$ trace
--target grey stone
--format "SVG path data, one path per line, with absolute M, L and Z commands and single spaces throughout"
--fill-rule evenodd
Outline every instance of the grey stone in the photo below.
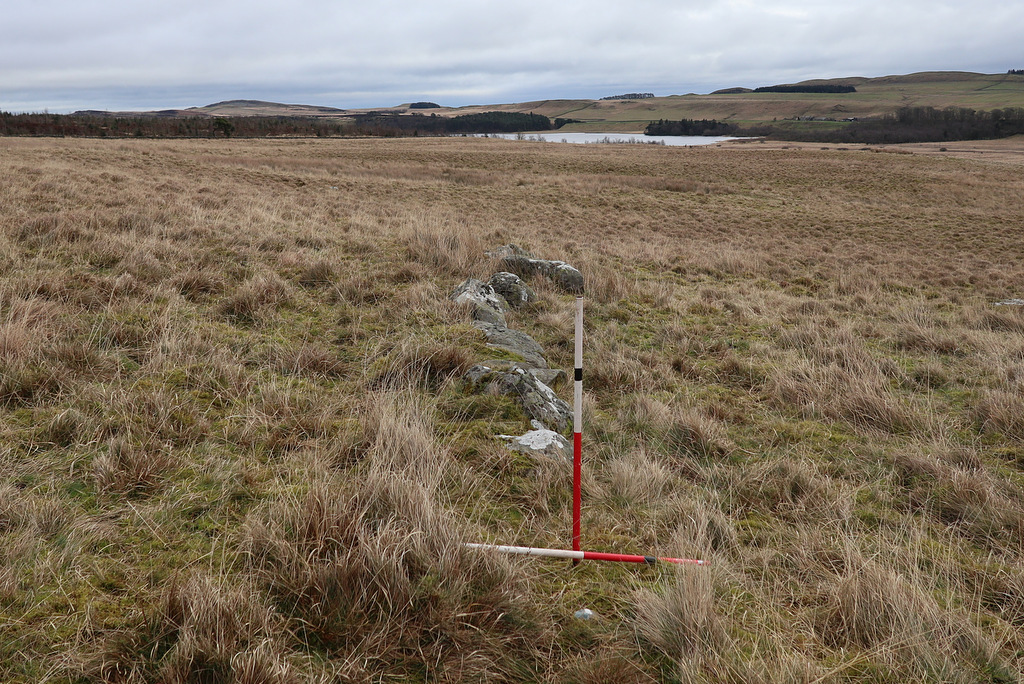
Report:
M 551 388 L 560 387 L 568 382 L 568 377 L 566 371 L 559 369 L 531 368 L 524 368 L 541 382 Z
M 584 292 L 584 282 L 582 274 L 575 268 L 565 262 L 539 259 L 514 254 L 503 259 L 503 263 L 508 270 L 522 277 L 527 278 L 538 274 L 549 278 L 562 290 L 569 293 L 580 294 Z
M 499 325 L 478 321 L 474 325 L 485 334 L 489 346 L 511 352 L 523 358 L 527 366 L 535 368 L 547 368 L 548 365 L 543 355 L 543 348 L 528 334 Z
M 521 256 L 529 258 L 533 258 L 533 255 L 514 244 L 510 243 L 489 252 L 485 252 L 486 256 L 497 259 L 503 259 L 514 256 Z
M 552 265 L 552 271 L 549 275 L 559 288 L 566 292 L 576 294 L 582 294 L 584 291 L 584 280 L 582 274 L 577 269 L 570 265 L 559 261 L 550 262 Z
M 506 320 L 503 314 L 496 311 L 491 307 L 477 304 L 474 308 L 472 316 L 475 323 L 482 323 L 492 325 L 498 327 L 506 327 Z
M 547 428 L 562 432 L 567 428 L 571 421 L 572 413 L 568 404 L 559 398 L 550 387 L 541 382 L 531 373 L 521 368 L 514 368 L 497 376 L 497 387 L 501 393 L 515 396 L 527 414 L 533 419 L 538 421 Z
M 475 386 L 480 384 L 486 380 L 493 372 L 491 367 L 481 364 L 476 364 L 467 370 L 463 377 L 464 380 Z
M 473 316 L 474 320 L 504 328 L 506 323 L 504 314 L 510 309 L 503 297 L 495 292 L 493 287 L 471 277 L 455 288 L 450 298 L 453 302 L 470 304 L 474 307 Z
M 535 456 L 539 456 L 572 462 L 572 447 L 568 440 L 558 433 L 542 428 L 528 432 L 521 436 L 505 435 L 497 435 L 501 439 L 506 440 L 511 450 L 525 453 Z
M 536 300 L 536 293 L 515 274 L 505 271 L 496 273 L 489 279 L 488 284 L 513 308 L 519 308 L 526 304 Z

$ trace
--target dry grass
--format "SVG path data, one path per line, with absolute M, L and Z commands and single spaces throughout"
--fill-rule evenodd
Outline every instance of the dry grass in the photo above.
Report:
M 684 681 L 785 682 L 1019 681 L 1024 670 L 1024 472 L 1024 310 L 994 303 L 1021 296 L 1024 177 L 1017 166 L 953 158 L 801 149 L 566 146 L 449 138 L 445 140 L 135 141 L 11 140 L 0 158 L 0 679 L 7 681 Z M 485 252 L 510 242 L 579 267 L 587 279 L 584 546 L 591 549 L 707 557 L 712 565 L 680 571 L 515 559 L 466 551 L 467 539 L 563 547 L 568 539 L 570 465 L 508 452 L 493 436 L 529 430 L 528 418 L 506 397 L 466 394 L 460 377 L 471 364 L 500 356 L 446 297 L 464 277 L 488 277 L 497 267 Z M 543 344 L 552 367 L 571 369 L 571 297 L 538 280 L 538 300 L 508 318 Z M 598 614 L 591 622 L 571 618 L 584 605 Z

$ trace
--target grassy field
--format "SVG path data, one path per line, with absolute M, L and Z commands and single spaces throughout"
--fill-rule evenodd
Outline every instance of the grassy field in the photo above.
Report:
M 330 682 L 353 681 L 1016 682 L 1024 666 L 1024 309 L 996 304 L 1024 296 L 1024 165 L 993 157 L 746 145 L 706 148 L 550 144 L 478 139 L 131 141 L 7 139 L 0 145 L 0 680 L 14 682 Z M 484 252 L 510 242 L 580 267 L 587 282 L 584 547 L 593 550 L 702 557 L 708 567 L 646 567 L 506 558 L 464 549 L 465 541 L 565 547 L 569 536 L 571 466 L 510 453 L 493 435 L 527 431 L 528 418 L 505 396 L 469 393 L 460 376 L 471 364 L 495 356 L 448 295 L 466 276 L 487 277 L 499 267 Z M 509 321 L 544 344 L 553 367 L 571 368 L 572 298 L 535 279 L 539 299 Z M 572 617 L 583 606 L 596 611 L 592 621 Z
M 858 92 L 842 94 L 796 94 L 774 93 L 696 94 L 664 96 L 642 100 L 559 100 L 460 108 L 447 111 L 452 114 L 499 110 L 539 113 L 553 118 L 560 117 L 578 119 L 583 123 L 573 124 L 564 130 L 623 131 L 642 131 L 651 120 L 716 119 L 748 126 L 798 117 L 860 118 L 883 116 L 905 106 L 945 108 L 961 107 L 984 111 L 1009 107 L 1024 107 L 1024 76 L 1007 74 L 982 74 L 962 72 L 926 72 L 918 74 L 873 78 L 843 78 L 808 81 L 809 84 L 830 84 L 853 85 Z

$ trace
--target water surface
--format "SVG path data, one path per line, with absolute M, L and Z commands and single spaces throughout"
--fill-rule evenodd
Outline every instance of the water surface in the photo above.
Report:
M 633 144 L 653 144 L 671 146 L 692 146 L 709 145 L 740 138 L 725 136 L 651 136 L 635 133 L 605 133 L 561 132 L 522 133 L 488 134 L 478 136 L 516 140 L 571 143 L 578 144 L 600 144 L 604 143 Z

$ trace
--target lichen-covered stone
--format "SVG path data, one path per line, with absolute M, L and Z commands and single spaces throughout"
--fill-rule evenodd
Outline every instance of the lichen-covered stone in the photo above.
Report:
M 536 300 L 536 293 L 514 273 L 502 271 L 494 274 L 487 283 L 513 308 L 519 308 L 526 304 Z
M 511 450 L 558 460 L 571 461 L 572 457 L 572 447 L 568 440 L 555 431 L 539 428 L 520 436 L 508 435 L 498 435 L 498 438 L 508 441 L 507 445 Z
M 543 355 L 543 348 L 528 334 L 499 325 L 479 321 L 474 324 L 486 335 L 488 346 L 507 351 L 522 357 L 527 366 L 537 368 L 547 368 L 548 364 Z
M 523 368 L 514 368 L 497 376 L 497 387 L 501 393 L 515 396 L 527 414 L 547 428 L 562 432 L 570 425 L 572 414 L 569 405 L 558 397 L 553 390 Z
M 476 364 L 468 369 L 463 376 L 464 380 L 474 386 L 476 386 L 486 381 L 493 372 L 493 369 L 486 365 L 482 364 Z
M 568 293 L 577 294 L 582 294 L 584 291 L 584 279 L 580 271 L 568 264 L 558 261 L 549 262 L 551 271 L 547 274 L 560 289 Z
M 566 292 L 574 294 L 582 294 L 584 290 L 584 280 L 582 274 L 574 267 L 562 261 L 544 260 L 516 255 L 504 258 L 503 264 L 509 271 L 526 278 L 536 275 L 542 275 L 551 279 L 558 288 Z
M 537 275 L 542 275 L 551 279 L 559 289 L 572 294 L 582 294 L 584 290 L 584 279 L 579 270 L 563 261 L 539 259 L 528 252 L 513 244 L 508 244 L 486 254 L 492 258 L 501 259 L 504 266 L 508 271 L 523 278 L 527 278 Z
M 549 387 L 553 388 L 558 387 L 568 382 L 568 374 L 563 370 L 559 369 L 537 368 L 524 368 L 530 373 L 536 377 L 541 382 Z
M 510 243 L 510 244 L 499 247 L 494 250 L 485 253 L 488 257 L 496 259 L 503 259 L 514 256 L 522 256 L 530 258 L 533 258 L 533 255 L 514 244 Z
M 506 326 L 505 314 L 509 309 L 508 305 L 504 298 L 496 292 L 492 286 L 476 279 L 470 278 L 455 288 L 450 298 L 457 303 L 467 303 L 473 305 L 473 320 L 501 327 Z

